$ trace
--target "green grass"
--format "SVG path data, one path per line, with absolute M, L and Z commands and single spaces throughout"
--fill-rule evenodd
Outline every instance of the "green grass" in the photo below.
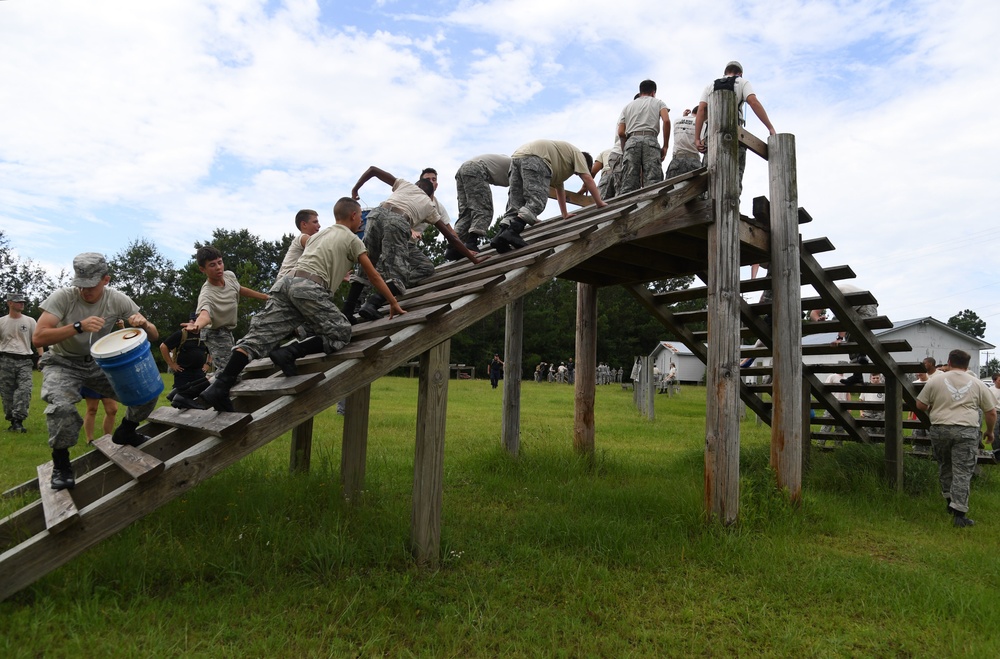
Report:
M 971 505 L 976 528 L 952 529 L 937 490 L 934 464 L 908 458 L 905 493 L 888 492 L 880 478 L 882 447 L 847 446 L 833 453 L 813 452 L 800 509 L 790 508 L 768 469 L 769 429 L 750 420 L 742 422 L 741 523 L 728 529 L 704 522 L 704 388 L 685 387 L 680 398 L 657 397 L 655 422 L 641 418 L 618 385 L 597 388 L 597 451 L 592 465 L 572 451 L 573 393 L 568 385 L 524 383 L 521 455 L 513 460 L 500 449 L 500 394 L 485 381 L 451 381 L 446 449 L 441 570 L 415 569 L 408 544 L 417 381 L 387 377 L 374 383 L 366 485 L 361 505 L 345 505 L 338 486 L 342 419 L 329 410 L 317 417 L 311 474 L 289 476 L 287 435 L 0 604 L 0 653 L 4 656 L 689 656 L 996 656 L 1000 640 L 991 623 L 1000 601 L 998 571 L 992 559 L 1000 540 L 1000 489 L 991 467 L 974 481 Z M 0 434 L 2 488 L 33 477 L 35 464 L 47 458 L 41 403 L 34 402 L 27 435 Z

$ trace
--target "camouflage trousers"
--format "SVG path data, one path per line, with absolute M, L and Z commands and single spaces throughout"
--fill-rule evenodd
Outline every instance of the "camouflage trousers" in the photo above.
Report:
M 669 179 L 693 171 L 702 167 L 701 156 L 689 155 L 674 157 L 670 162 L 666 170 L 665 179 Z
M 552 171 L 542 158 L 534 155 L 513 159 L 511 164 L 507 209 L 501 221 L 502 225 L 507 226 L 513 218 L 518 218 L 530 226 L 538 222 L 538 217 L 544 210 L 547 204 Z
M 330 291 L 318 283 L 304 278 L 287 276 L 279 279 L 269 291 L 270 297 L 262 312 L 254 316 L 247 334 L 235 346 L 245 351 L 252 359 L 266 356 L 276 346 L 302 324 L 314 334 L 322 338 L 324 351 L 331 353 L 341 348 L 349 342 L 351 337 L 351 324 L 334 302 Z
M 613 154 L 608 156 L 608 161 L 601 173 L 598 189 L 602 200 L 606 201 L 613 198 L 618 194 L 621 183 L 622 170 L 623 164 L 621 155 L 617 154 Z
M 411 241 L 411 226 L 405 216 L 389 209 L 378 207 L 371 210 L 368 216 L 364 241 L 369 258 L 386 283 L 393 279 L 400 294 L 404 293 L 406 288 L 417 284 L 434 272 L 434 266 L 430 259 L 417 244 Z M 363 271 L 359 268 L 351 280 L 370 285 Z
M 493 201 L 488 168 L 482 161 L 469 161 L 462 164 L 455 175 L 459 216 L 454 228 L 462 243 L 467 242 L 470 233 L 485 237 L 493 220 Z
M 50 351 L 43 355 L 40 362 L 43 372 L 41 397 L 48 405 L 45 410 L 46 420 L 49 436 L 48 445 L 53 449 L 65 449 L 76 445 L 84 421 L 76 409 L 76 403 L 82 399 L 81 387 L 87 386 L 104 398 L 119 400 L 110 382 L 99 366 L 90 358 L 69 358 L 58 355 Z M 126 418 L 136 423 L 145 420 L 157 405 L 158 397 L 140 406 L 127 407 Z
M 629 138 L 626 142 L 623 155 L 623 173 L 620 193 L 624 194 L 654 184 L 663 180 L 662 162 L 660 158 L 661 147 L 655 136 L 649 135 L 636 135 Z
M 203 342 L 208 350 L 212 360 L 212 364 L 215 372 L 221 372 L 229 361 L 234 344 L 234 340 L 231 329 L 227 328 L 220 328 L 216 329 L 203 329 L 200 334 Z
M 0 396 L 1 397 L 6 421 L 18 420 L 22 421 L 27 418 L 32 391 L 32 375 L 33 363 L 30 357 L 23 358 L 4 355 L 0 357 Z
M 950 425 L 931 425 L 930 432 L 933 454 L 939 465 L 939 479 L 942 495 L 951 501 L 950 505 L 953 509 L 963 512 L 968 512 L 968 505 L 971 479 L 977 462 L 977 452 L 980 440 L 980 432 L 979 427 Z

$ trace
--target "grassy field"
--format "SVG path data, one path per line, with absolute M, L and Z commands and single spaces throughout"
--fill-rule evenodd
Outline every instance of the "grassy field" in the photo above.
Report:
M 317 417 L 312 474 L 289 476 L 287 435 L 0 605 L 1 656 L 488 656 L 998 656 L 1000 639 L 993 621 L 1000 602 L 1000 580 L 993 556 L 1000 545 L 1000 490 L 993 467 L 974 480 L 970 516 L 979 522 L 973 529 L 954 530 L 938 493 L 933 463 L 908 458 L 905 493 L 888 492 L 879 479 L 883 448 L 848 445 L 833 453 L 814 452 L 801 508 L 793 511 L 773 488 L 767 466 L 769 429 L 749 419 L 742 424 L 741 523 L 729 529 L 706 523 L 703 514 L 704 388 L 685 387 L 680 398 L 657 397 L 656 421 L 642 419 L 618 384 L 599 388 L 597 396 L 597 455 L 593 470 L 572 452 L 573 389 L 566 385 L 525 383 L 522 404 L 522 455 L 514 461 L 499 449 L 500 393 L 484 381 L 451 381 L 445 468 L 442 569 L 422 572 L 413 566 L 408 548 L 417 380 L 385 378 L 374 383 L 366 490 L 361 504 L 344 505 L 337 485 L 342 419 L 329 410 Z M 0 489 L 33 477 L 35 465 L 48 458 L 41 402 L 34 402 L 26 436 L 0 432 Z

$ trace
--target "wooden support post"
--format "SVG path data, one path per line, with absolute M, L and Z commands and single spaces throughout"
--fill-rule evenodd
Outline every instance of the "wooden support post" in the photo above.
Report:
M 902 432 L 902 386 L 898 378 L 890 374 L 884 374 L 883 378 L 885 382 L 884 418 L 885 452 L 885 476 L 889 485 L 899 491 L 903 489 L 904 448 Z
M 706 375 L 707 392 L 705 470 L 705 501 L 707 514 L 727 525 L 738 520 L 739 490 L 739 387 L 740 297 L 739 280 L 740 255 L 739 232 L 739 179 L 736 99 L 733 92 L 721 90 L 712 92 L 708 105 L 708 165 L 714 222 L 708 227 L 708 247 L 707 316 L 708 338 Z
M 435 568 L 439 565 L 440 551 L 440 537 L 443 493 L 444 449 L 449 371 L 450 343 L 450 338 L 420 355 L 420 373 L 419 377 L 413 499 L 411 523 L 411 546 L 418 566 Z
M 801 466 L 801 473 L 805 473 L 809 467 L 811 456 L 811 391 L 809 381 L 803 377 L 801 381 L 802 424 Z
M 523 323 L 523 298 L 518 298 L 506 306 L 502 419 L 501 439 L 502 445 L 509 454 L 516 457 L 519 453 L 521 380 L 522 365 Z
M 657 391 L 657 385 L 654 370 L 654 366 L 655 362 L 651 356 L 644 357 L 647 368 L 647 376 L 645 381 L 646 387 L 646 415 L 649 420 L 655 420 L 655 398 Z
M 367 384 L 354 391 L 346 398 L 341 460 L 341 480 L 343 496 L 349 501 L 356 501 L 363 490 L 365 480 L 371 385 Z
M 576 364 L 574 390 L 575 401 L 574 414 L 574 450 L 578 453 L 593 457 L 595 452 L 595 423 L 594 416 L 596 381 L 596 359 L 597 287 L 590 284 L 577 283 L 577 302 L 575 356 Z
M 313 418 L 311 418 L 294 428 L 293 427 L 290 448 L 290 473 L 308 473 L 310 468 L 313 424 Z
M 773 288 L 772 334 L 773 348 L 773 387 L 770 462 L 776 474 L 778 488 L 787 489 L 791 503 L 798 504 L 801 500 L 802 456 L 802 361 L 801 278 L 799 249 L 798 208 L 795 140 L 792 134 L 772 135 L 768 140 L 771 223 L 771 257 L 769 273 Z

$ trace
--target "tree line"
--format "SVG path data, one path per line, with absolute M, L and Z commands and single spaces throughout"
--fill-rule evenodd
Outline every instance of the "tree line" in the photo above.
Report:
M 242 285 L 265 292 L 270 288 L 294 234 L 287 234 L 274 241 L 265 240 L 246 230 L 215 229 L 208 240 L 195 242 L 191 258 L 178 268 L 150 239 L 138 238 L 108 258 L 112 286 L 130 296 L 158 327 L 164 339 L 192 314 L 205 277 L 198 269 L 193 252 L 209 243 L 223 252 L 226 268 L 235 272 Z M 554 278 L 524 297 L 523 376 L 528 378 L 539 362 L 561 363 L 575 357 L 576 282 Z M 660 340 L 675 340 L 623 287 L 613 286 L 598 290 L 597 360 L 628 371 L 636 356 L 649 354 Z M 28 298 L 26 313 L 37 318 L 40 312 L 39 305 L 56 287 L 68 286 L 73 276 L 69 268 L 52 276 L 34 262 L 16 258 L 5 235 L 0 230 L 0 289 L 23 291 Z M 505 323 L 505 312 L 502 308 L 452 338 L 451 361 L 476 366 L 485 378 L 487 365 L 494 354 L 503 354 Z M 263 308 L 263 302 L 241 297 L 235 337 L 240 337 L 248 330 L 251 317 Z M 424 241 L 435 264 L 443 263 L 444 244 L 430 228 Z M 650 283 L 650 289 L 659 292 L 687 288 L 694 278 L 688 277 Z M 347 288 L 343 286 L 333 295 L 338 305 L 342 304 Z M 696 308 L 704 303 L 694 300 L 677 309 Z M 154 357 L 160 361 L 159 350 L 153 350 Z

